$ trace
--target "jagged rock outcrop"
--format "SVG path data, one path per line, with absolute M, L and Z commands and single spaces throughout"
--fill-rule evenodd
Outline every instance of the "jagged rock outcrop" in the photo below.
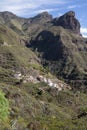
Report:
M 61 26 L 65 28 L 66 29 L 70 29 L 74 32 L 78 34 L 80 34 L 80 25 L 79 21 L 75 18 L 75 12 L 71 11 L 70 11 L 66 13 L 62 16 L 53 20 L 54 25 L 59 26 Z

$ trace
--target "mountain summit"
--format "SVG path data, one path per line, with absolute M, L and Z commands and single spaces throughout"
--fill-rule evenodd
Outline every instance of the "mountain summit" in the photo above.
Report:
M 54 25 L 59 26 L 61 26 L 65 28 L 66 29 L 70 29 L 75 33 L 80 34 L 80 25 L 79 21 L 75 18 L 75 12 L 71 11 L 70 11 L 66 13 L 62 16 L 53 20 L 54 24 Z
M 48 18 L 51 22 L 52 18 L 52 14 L 51 16 L 48 12 L 43 12 L 34 17 L 35 18 L 41 19 L 42 18 Z

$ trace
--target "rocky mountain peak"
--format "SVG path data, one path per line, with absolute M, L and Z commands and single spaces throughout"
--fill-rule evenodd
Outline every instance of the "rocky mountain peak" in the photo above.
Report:
M 41 17 L 52 17 L 52 15 L 51 15 L 47 12 L 45 12 L 47 11 L 43 12 L 37 15 L 36 17 L 40 18 Z
M 72 30 L 74 33 L 80 34 L 80 25 L 79 21 L 75 18 L 75 12 L 74 11 L 70 11 L 66 13 L 62 16 L 53 20 L 54 24 L 54 25 L 58 26 L 62 26 L 63 28 Z
M 52 19 L 52 14 L 51 16 L 48 12 L 44 11 L 46 12 L 43 12 L 34 17 L 34 19 L 48 19 L 48 21 L 51 21 Z
M 9 18 L 13 18 L 17 16 L 11 12 L 7 11 L 3 11 L 5 12 L 0 12 L 0 16 L 4 18 L 8 17 Z
M 65 14 L 66 15 L 70 17 L 75 17 L 75 12 L 74 11 L 70 11 Z

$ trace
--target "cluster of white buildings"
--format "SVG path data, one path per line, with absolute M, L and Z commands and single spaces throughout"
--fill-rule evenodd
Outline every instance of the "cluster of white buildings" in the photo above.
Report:
M 55 88 L 57 88 L 59 92 L 60 91 L 66 89 L 70 89 L 72 88 L 68 85 L 59 80 L 56 82 L 55 83 L 54 79 L 47 78 L 42 76 L 39 76 L 40 81 L 47 83 L 48 86 Z
M 69 85 L 66 84 L 59 80 L 56 82 L 55 83 L 54 79 L 52 79 L 45 77 L 41 75 L 40 75 L 36 77 L 30 75 L 24 76 L 19 72 L 17 72 L 17 74 L 16 72 L 14 76 L 15 78 L 21 80 L 19 79 L 23 79 L 23 83 L 32 82 L 33 83 L 44 82 L 49 86 L 55 88 L 59 89 L 57 90 L 60 91 L 66 89 L 71 89 Z

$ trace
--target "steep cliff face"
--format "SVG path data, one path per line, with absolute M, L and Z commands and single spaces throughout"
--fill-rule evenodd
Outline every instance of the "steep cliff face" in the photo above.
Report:
M 71 11 L 68 12 L 62 16 L 53 20 L 54 25 L 57 26 L 61 26 L 65 28 L 65 29 L 69 29 L 78 34 L 80 34 L 80 25 L 79 21 L 75 18 L 75 12 Z

